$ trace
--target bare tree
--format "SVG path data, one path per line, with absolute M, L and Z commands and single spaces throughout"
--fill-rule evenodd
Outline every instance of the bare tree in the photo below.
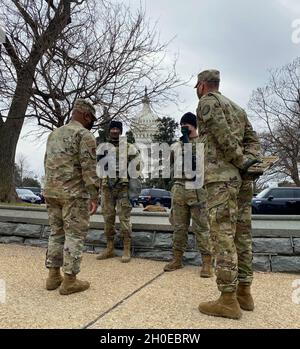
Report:
M 16 158 L 15 171 L 15 185 L 18 186 L 32 186 L 27 184 L 30 182 L 33 183 L 33 182 L 37 183 L 37 177 L 31 169 L 30 171 L 30 169 L 27 156 L 26 157 L 23 153 L 19 153 Z
M 9 201 L 15 197 L 14 182 L 14 162 L 16 147 L 23 124 L 28 104 L 32 94 L 31 90 L 33 84 L 36 66 L 46 51 L 53 46 L 64 30 L 70 21 L 72 9 L 79 5 L 79 1 L 66 0 L 56 1 L 41 1 L 37 2 L 28 0 L 26 1 L 13 0 L 9 1 L 5 0 L 1 0 L 0 4 L 4 12 L 6 17 L 2 19 L 6 28 L 6 39 L 1 50 L 0 84 L 1 88 L 0 143 L 0 201 Z M 11 99 L 7 101 L 7 95 L 1 91 L 6 92 L 7 86 Z M 42 13 L 46 14 L 39 26 L 39 18 Z M 2 59 L 3 55 L 7 58 Z
M 79 97 L 87 98 L 97 105 L 99 118 L 95 128 L 102 127 L 107 118 L 102 118 L 103 113 L 112 119 L 116 117 L 128 123 L 132 117 L 133 111 L 141 102 L 145 85 L 149 86 L 149 95 L 156 104 L 176 99 L 174 88 L 182 83 L 176 75 L 175 60 L 169 68 L 165 63 L 165 51 L 168 43 L 161 44 L 155 27 L 151 27 L 145 20 L 145 14 L 141 8 L 134 16 L 124 5 L 102 1 L 87 0 L 83 1 L 49 1 L 41 0 L 13 1 L 15 8 L 10 10 L 8 0 L 0 0 L 0 3 L 8 8 L 4 21 L 6 25 L 6 37 L 5 50 L 1 52 L 0 65 L 1 70 L 0 77 L 0 133 L 9 130 L 15 135 L 13 141 L 1 140 L 0 149 L 11 149 L 5 158 L 9 157 L 11 162 L 14 158 L 16 145 L 25 117 L 38 126 L 37 135 L 47 132 L 68 123 L 75 99 Z M 0 174 L 0 201 L 10 200 L 13 189 L 12 183 L 2 183 Z M 48 28 L 56 16 L 60 16 L 59 28 L 51 29 L 46 42 L 42 41 L 40 37 L 46 35 Z M 10 178 L 11 170 L 7 168 L 7 160 L 0 155 L 0 171 L 5 168 L 6 178 Z M 39 48 L 38 54 L 30 71 L 28 71 L 28 63 L 31 59 L 32 52 L 35 47 Z M 23 101 L 17 111 L 11 111 L 11 103 L 16 95 L 18 105 Z M 62 15 L 67 2 L 69 11 L 66 20 Z M 19 72 L 24 70 L 28 74 L 23 78 Z M 14 130 L 13 123 L 18 124 L 18 128 Z M 41 41 L 37 46 L 37 40 Z
M 300 158 L 300 58 L 297 58 L 291 63 L 270 72 L 270 79 L 267 85 L 254 91 L 249 104 L 249 108 L 253 111 L 260 122 L 263 122 L 265 130 L 260 134 L 263 153 L 266 155 L 278 155 L 280 161 L 271 170 L 268 176 L 279 176 L 282 181 L 290 177 L 298 187 L 300 184 L 299 170 Z
M 103 3 L 101 7 L 98 3 L 89 1 L 90 9 L 85 18 L 81 13 L 79 22 L 70 27 L 65 38 L 57 43 L 41 60 L 38 66 L 34 86 L 34 95 L 30 103 L 33 113 L 37 117 L 39 125 L 51 130 L 64 124 L 69 121 L 70 115 L 74 100 L 78 97 L 88 98 L 98 106 L 99 115 L 108 114 L 111 119 L 117 117 L 129 124 L 133 114 L 132 110 L 141 103 L 145 84 L 151 87 L 149 94 L 153 100 L 157 103 L 175 98 L 174 87 L 180 84 L 173 67 L 169 68 L 163 65 L 167 43 L 160 44 L 154 29 L 149 27 L 145 19 L 145 14 L 141 9 L 134 17 L 124 5 Z M 103 121 L 100 117 L 94 128 L 100 127 Z
M 16 164 L 18 168 L 20 176 L 21 183 L 21 187 L 23 185 L 23 181 L 24 177 L 29 175 L 28 172 L 28 165 L 27 158 L 24 154 L 20 153 L 19 153 L 17 157 L 17 161 Z

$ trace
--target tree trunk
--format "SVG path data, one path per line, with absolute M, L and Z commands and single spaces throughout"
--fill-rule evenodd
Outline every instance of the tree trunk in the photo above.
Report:
M 299 175 L 298 164 L 297 159 L 293 159 L 293 164 L 292 164 L 293 166 L 291 170 L 291 177 L 296 185 L 296 186 L 300 186 L 300 180 Z
M 15 201 L 16 199 L 14 184 L 14 162 L 16 146 L 16 142 L 14 141 L 15 137 L 13 134 L 15 130 L 4 127 L 6 126 L 0 128 L 0 140 L 1 138 L 0 147 L 0 202 L 8 202 Z
M 32 80 L 33 72 L 28 71 L 23 74 L 18 81 L 15 92 L 6 122 L 0 123 L 0 198 L 0 202 L 10 202 L 16 200 L 15 185 L 14 181 L 15 175 L 15 168 L 14 164 L 17 145 L 23 124 L 28 102 L 30 98 L 30 90 L 32 86 L 33 78 Z
M 16 68 L 17 74 L 17 83 L 12 101 L 6 122 L 0 118 L 0 201 L 9 202 L 15 200 L 14 175 L 15 168 L 14 161 L 17 145 L 24 121 L 28 104 L 32 93 L 32 87 L 36 66 L 43 55 L 56 41 L 62 31 L 71 20 L 70 14 L 71 8 L 71 0 L 62 0 L 59 3 L 54 16 L 50 21 L 48 26 L 44 32 L 33 42 L 29 57 L 23 66 L 21 59 L 20 61 L 14 49 L 9 46 L 8 43 L 4 44 L 8 53 L 17 66 Z M 29 21 L 27 16 L 24 21 Z M 33 20 L 29 18 L 31 24 Z
M 299 176 L 293 176 L 292 178 L 297 187 L 300 187 L 300 181 Z

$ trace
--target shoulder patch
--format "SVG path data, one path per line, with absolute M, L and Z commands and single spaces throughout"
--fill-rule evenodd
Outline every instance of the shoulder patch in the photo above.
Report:
M 210 106 L 206 104 L 203 108 L 202 110 L 202 114 L 203 116 L 207 115 L 210 111 Z

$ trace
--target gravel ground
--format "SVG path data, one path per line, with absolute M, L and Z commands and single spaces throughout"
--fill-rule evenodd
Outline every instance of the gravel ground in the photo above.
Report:
M 119 258 L 102 261 L 95 260 L 95 255 L 84 254 L 80 279 L 91 281 L 91 288 L 85 292 L 62 297 L 57 291 L 48 291 L 44 288 L 48 270 L 44 267 L 45 249 L 35 247 L 12 245 L 0 245 L 0 279 L 4 279 L 6 283 L 6 302 L 0 305 L 0 328 L 79 328 L 83 327 L 150 280 L 161 272 L 162 265 L 156 262 L 137 259 L 132 263 L 125 264 L 120 262 Z
M 93 328 L 189 328 L 193 329 L 204 328 L 300 328 L 300 305 L 292 303 L 292 282 L 296 279 L 300 279 L 300 275 L 256 273 L 253 288 L 253 294 L 255 299 L 256 307 L 254 312 L 243 312 L 242 319 L 238 321 L 207 316 L 199 313 L 198 306 L 200 302 L 215 299 L 219 294 L 216 288 L 214 279 L 200 279 L 198 269 L 194 267 L 185 267 L 185 268 L 163 276 L 121 305 L 94 324 Z M 153 299 L 153 294 L 160 295 Z
M 200 279 L 198 267 L 189 266 L 175 272 L 161 274 L 164 263 L 134 258 L 131 263 L 123 264 L 116 258 L 105 261 L 96 261 L 94 255 L 84 254 L 80 278 L 90 280 L 92 285 L 88 291 L 70 296 L 60 296 L 58 291 L 45 291 L 44 286 L 47 272 L 44 266 L 45 250 L 28 246 L 8 245 L 0 245 L 0 278 L 6 281 L 6 302 L 0 305 L 0 328 L 79 328 L 83 327 L 94 328 L 255 328 L 300 328 L 300 304 L 294 304 L 292 300 L 293 284 L 294 279 L 300 279 L 300 275 L 256 273 L 253 288 L 256 307 L 254 312 L 244 312 L 241 320 L 237 321 L 206 316 L 198 312 L 198 303 L 218 297 L 214 279 Z

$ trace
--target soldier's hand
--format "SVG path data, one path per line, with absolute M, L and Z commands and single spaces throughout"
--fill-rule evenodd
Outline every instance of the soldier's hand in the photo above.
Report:
M 263 173 L 251 173 L 245 172 L 247 173 L 241 173 L 241 178 L 244 180 L 249 180 L 254 181 L 258 179 L 259 177 L 263 175 Z
M 90 207 L 89 214 L 92 215 L 96 213 L 98 206 L 98 201 L 97 199 L 95 200 L 90 200 Z

